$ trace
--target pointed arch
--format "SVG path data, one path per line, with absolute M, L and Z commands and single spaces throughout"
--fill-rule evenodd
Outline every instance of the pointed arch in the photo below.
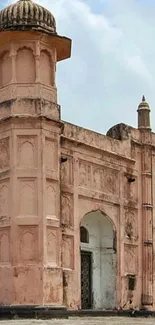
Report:
M 83 309 L 91 308 L 98 309 L 111 309 L 115 308 L 116 304 L 116 283 L 117 279 L 116 264 L 117 253 L 116 255 L 116 228 L 113 222 L 109 216 L 99 209 L 88 212 L 85 214 L 81 221 L 79 229 L 80 231 L 80 240 L 81 238 L 81 233 L 84 238 L 80 241 L 81 255 L 81 301 Z M 85 285 L 91 281 L 92 278 L 92 284 L 89 289 L 89 294 L 86 299 Z M 90 302 L 89 297 L 92 297 L 92 291 L 93 293 L 93 302 Z M 88 284 L 87 286 L 87 295 L 88 293 Z M 89 300 L 89 306 L 87 305 Z M 88 233 L 89 235 L 89 241 L 88 238 Z
M 21 145 L 19 149 L 19 153 L 18 162 L 19 166 L 22 167 L 20 166 L 27 168 L 32 168 L 34 164 L 34 151 L 33 144 L 30 142 L 26 140 L 27 141 L 24 141 Z

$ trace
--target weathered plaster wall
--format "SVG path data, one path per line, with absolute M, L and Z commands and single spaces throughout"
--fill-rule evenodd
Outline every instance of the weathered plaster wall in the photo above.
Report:
M 0 33 L 0 68 L 1 72 L 0 89 L 0 215 L 0 304 L 8 304 L 25 305 L 34 304 L 45 305 L 54 304 L 63 305 L 63 274 L 61 264 L 62 236 L 60 228 L 60 136 L 62 123 L 58 121 L 60 116 L 60 108 L 57 104 L 57 91 L 55 85 L 55 73 L 57 57 L 56 52 L 56 45 L 50 44 L 51 40 L 45 35 L 40 38 L 40 34 L 27 32 L 21 33 L 7 32 L 7 38 L 5 33 Z M 47 74 L 45 68 L 49 68 Z
M 131 146 L 130 139 L 127 139 L 123 141 L 116 140 L 101 134 L 99 134 L 90 130 L 65 122 L 63 136 L 73 141 L 75 140 L 78 146 L 79 144 L 80 146 L 80 142 L 85 144 L 86 147 L 86 145 L 94 147 L 93 151 L 98 148 L 103 150 L 112 152 L 113 153 L 127 157 L 131 158 Z
M 141 158 L 140 154 L 141 150 L 137 144 L 138 138 L 137 133 L 135 143 L 133 143 L 133 130 L 130 138 L 124 141 L 114 140 L 78 127 L 70 125 L 66 123 L 61 141 L 62 156 L 67 158 L 67 161 L 61 164 L 61 195 L 68 198 L 68 204 L 61 207 L 62 211 L 63 232 L 72 236 L 74 243 L 70 249 L 70 253 L 74 258 L 75 263 L 73 268 L 69 272 L 64 269 L 64 272 L 68 272 L 68 281 L 74 278 L 74 291 L 76 287 L 76 295 L 74 296 L 71 285 L 65 286 L 65 290 L 67 297 L 67 304 L 69 308 L 79 308 L 81 296 L 80 289 L 80 258 L 79 247 L 80 243 L 79 232 L 80 223 L 86 214 L 93 211 L 99 210 L 106 214 L 115 225 L 117 236 L 117 263 L 116 286 L 116 307 L 120 308 L 141 308 L 141 292 L 136 288 L 142 288 L 141 265 L 142 258 L 141 241 L 142 239 L 140 231 L 142 226 L 141 215 L 141 192 Z M 129 288 L 129 276 L 135 276 L 135 285 L 132 291 Z
M 61 305 L 63 302 L 63 293 L 61 261 L 61 242 L 60 219 L 60 196 L 59 149 L 59 136 L 60 126 L 53 122 L 51 133 L 51 123 L 38 119 L 32 122 L 32 119 L 24 118 L 7 120 L 1 123 L 0 142 L 1 149 L 0 170 L 0 273 L 1 279 L 0 304 L 57 304 Z
M 71 309 L 77 309 L 81 307 L 80 252 L 80 238 L 79 234 L 80 224 L 86 214 L 98 210 L 108 216 L 115 227 L 117 235 L 117 266 L 115 274 L 116 280 L 116 295 L 115 306 L 123 308 L 140 308 L 142 291 L 144 287 L 144 280 L 142 283 L 142 195 L 141 190 L 142 186 L 141 175 L 142 170 L 140 137 L 137 131 L 132 130 L 128 139 L 121 141 L 110 138 L 64 122 L 64 130 L 62 134 L 62 124 L 51 118 L 45 119 L 40 116 L 43 102 L 38 103 L 38 99 L 31 100 L 22 98 L 10 103 L 9 109 L 5 102 L 3 109 L 9 116 L 10 112 L 15 114 L 22 112 L 25 117 L 7 119 L 1 123 L 1 158 L 0 165 L 1 193 L 0 198 L 3 209 L 0 216 L 0 243 L 1 251 L 0 273 L 5 285 L 0 291 L 0 302 L 24 304 L 65 304 Z M 105 303 L 106 286 L 109 282 L 104 273 L 102 289 L 105 295 L 99 300 L 102 306 L 109 307 Z M 129 290 L 129 278 L 132 274 L 136 278 L 134 290 Z M 151 293 L 150 285 L 145 284 L 145 291 Z M 31 287 L 34 282 L 37 289 L 32 292 Z M 11 209 L 7 203 L 11 201 Z M 31 118 L 25 115 L 31 113 Z M 7 282 L 8 274 L 11 276 Z M 52 105 L 48 104 L 50 110 Z

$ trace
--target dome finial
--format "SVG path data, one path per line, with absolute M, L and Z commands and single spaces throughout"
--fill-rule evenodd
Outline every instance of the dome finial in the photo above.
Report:
M 146 108 L 150 109 L 149 106 L 149 105 L 146 101 L 146 99 L 144 95 L 142 96 L 142 100 L 138 107 L 138 109 L 148 109 Z

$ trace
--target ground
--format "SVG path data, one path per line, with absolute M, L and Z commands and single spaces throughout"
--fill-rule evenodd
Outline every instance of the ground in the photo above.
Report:
M 59 320 L 10 320 L 2 321 L 1 320 L 0 325 L 47 325 L 89 325 L 87 324 L 94 325 L 131 325 L 129 324 L 136 325 L 141 325 L 145 324 L 150 325 L 154 325 L 155 323 L 155 318 L 140 318 L 112 317 L 104 317 L 96 318 L 92 317 L 94 318 L 71 318 L 67 320 L 63 319 Z

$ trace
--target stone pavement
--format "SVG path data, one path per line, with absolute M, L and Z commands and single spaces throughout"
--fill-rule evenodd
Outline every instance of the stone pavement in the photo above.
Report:
M 99 318 L 92 317 L 94 318 L 89 317 L 83 318 L 77 318 L 63 319 L 59 319 L 53 320 L 55 319 L 49 320 L 10 320 L 0 321 L 0 325 L 145 325 L 155 325 L 155 318 L 140 318 L 128 317 L 130 318 L 122 317 L 97 317 Z

